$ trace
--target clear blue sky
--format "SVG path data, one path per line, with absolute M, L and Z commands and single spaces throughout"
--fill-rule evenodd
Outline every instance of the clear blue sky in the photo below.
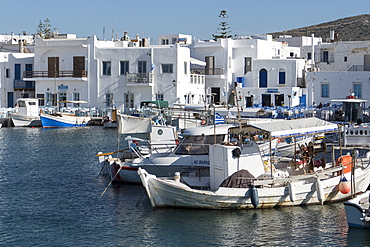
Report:
M 105 39 L 111 39 L 113 29 L 121 38 L 124 31 L 128 31 L 130 37 L 134 37 L 137 33 L 142 37 L 151 37 L 152 41 L 157 39 L 158 35 L 173 34 L 179 33 L 192 35 L 199 39 L 211 39 L 213 33 L 215 33 L 222 19 L 218 17 L 221 10 L 226 10 L 228 14 L 227 22 L 230 28 L 231 34 L 249 35 L 280 31 L 303 27 L 340 19 L 346 17 L 370 13 L 370 0 L 364 0 L 271 0 L 61 0 L 0 0 L 1 5 L 0 10 L 0 34 L 21 33 L 25 31 L 29 34 L 35 33 L 40 20 L 50 19 L 53 28 L 57 28 L 60 33 L 75 33 L 79 38 L 96 35 L 99 39 L 103 39 L 103 31 L 105 27 Z

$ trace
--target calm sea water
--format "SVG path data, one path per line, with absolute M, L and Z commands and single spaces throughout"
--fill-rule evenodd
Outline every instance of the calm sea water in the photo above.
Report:
M 242 211 L 220 210 L 152 209 L 143 188 L 139 186 L 120 185 L 108 188 L 104 195 L 100 196 L 110 181 L 107 177 L 97 177 L 100 170 L 96 155 L 98 151 L 109 152 L 117 150 L 117 131 L 95 126 L 77 129 L 0 128 L 0 246 L 7 246 L 370 246 L 370 234 L 368 230 L 348 229 L 343 204 L 339 203 L 329 205 Z

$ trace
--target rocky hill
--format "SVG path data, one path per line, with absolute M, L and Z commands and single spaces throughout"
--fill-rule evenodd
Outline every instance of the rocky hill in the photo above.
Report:
M 278 37 L 282 35 L 290 35 L 294 37 L 301 36 L 311 36 L 312 33 L 316 37 L 320 37 L 324 40 L 329 37 L 331 30 L 334 30 L 336 40 L 343 41 L 357 41 L 370 40 L 370 14 L 361 15 L 350 17 L 348 17 L 325 23 L 284 31 L 280 32 L 270 33 L 273 37 Z

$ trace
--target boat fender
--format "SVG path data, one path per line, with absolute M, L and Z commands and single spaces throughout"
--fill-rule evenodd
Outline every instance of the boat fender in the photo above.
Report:
M 350 192 L 351 188 L 350 184 L 346 178 L 345 176 L 341 176 L 339 184 L 339 191 L 343 194 L 348 194 Z
M 316 184 L 316 190 L 318 201 L 322 203 L 320 204 L 323 204 L 325 198 L 323 197 L 325 197 L 324 194 L 323 186 L 321 180 L 318 178 L 317 177 Z
M 249 190 L 251 201 L 252 204 L 254 208 L 258 208 L 257 207 L 259 203 L 258 192 L 257 188 L 253 185 L 252 184 Z
M 241 152 L 240 148 L 235 148 L 232 152 L 233 158 L 239 158 L 241 153 Z
M 293 202 L 296 200 L 296 194 L 295 187 L 294 183 L 290 181 L 289 184 L 289 191 L 290 201 Z
M 180 182 L 180 173 L 179 172 L 175 172 L 174 177 L 175 182 Z

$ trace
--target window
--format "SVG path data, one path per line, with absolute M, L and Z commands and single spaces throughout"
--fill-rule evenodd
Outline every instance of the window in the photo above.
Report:
M 347 62 L 347 57 L 345 55 L 344 59 L 344 62 Z
M 162 67 L 162 73 L 173 73 L 173 64 L 163 64 L 161 65 Z
M 330 97 L 329 96 L 329 84 L 325 83 L 326 84 L 321 84 L 321 97 L 326 98 Z
M 33 64 L 25 64 L 26 77 L 28 77 L 32 76 L 33 66 Z
M 164 94 L 162 93 L 157 93 L 156 96 L 156 100 L 161 101 L 165 100 L 164 99 Z
M 355 95 L 356 96 L 358 97 L 356 98 L 362 98 L 362 84 L 360 83 L 354 83 L 353 86 L 353 91 Z
M 246 74 L 248 72 L 252 71 L 251 59 L 253 58 L 250 57 L 245 57 L 244 60 L 244 74 Z
M 39 106 L 44 106 L 45 102 L 45 99 L 44 94 L 37 94 L 37 95 Z
M 169 40 L 167 39 L 162 39 L 162 45 L 168 45 L 169 44 Z
M 111 74 L 111 62 L 109 61 L 103 61 L 103 68 L 102 75 L 106 76 L 110 76 Z
M 129 61 L 120 61 L 120 75 L 126 75 L 126 73 L 129 73 Z
M 323 51 L 323 60 L 321 61 L 326 62 L 330 61 L 329 60 L 329 52 L 327 51 Z
M 172 44 L 176 44 L 177 42 L 177 38 L 172 38 Z
M 190 84 L 193 84 L 194 82 L 194 76 L 192 75 L 190 75 Z
M 10 78 L 10 69 L 6 69 L 6 78 Z
M 188 65 L 187 67 L 188 63 L 186 62 L 184 62 L 184 74 L 187 75 L 188 73 Z
M 280 69 L 279 74 L 279 85 L 286 84 L 286 78 L 284 69 Z

